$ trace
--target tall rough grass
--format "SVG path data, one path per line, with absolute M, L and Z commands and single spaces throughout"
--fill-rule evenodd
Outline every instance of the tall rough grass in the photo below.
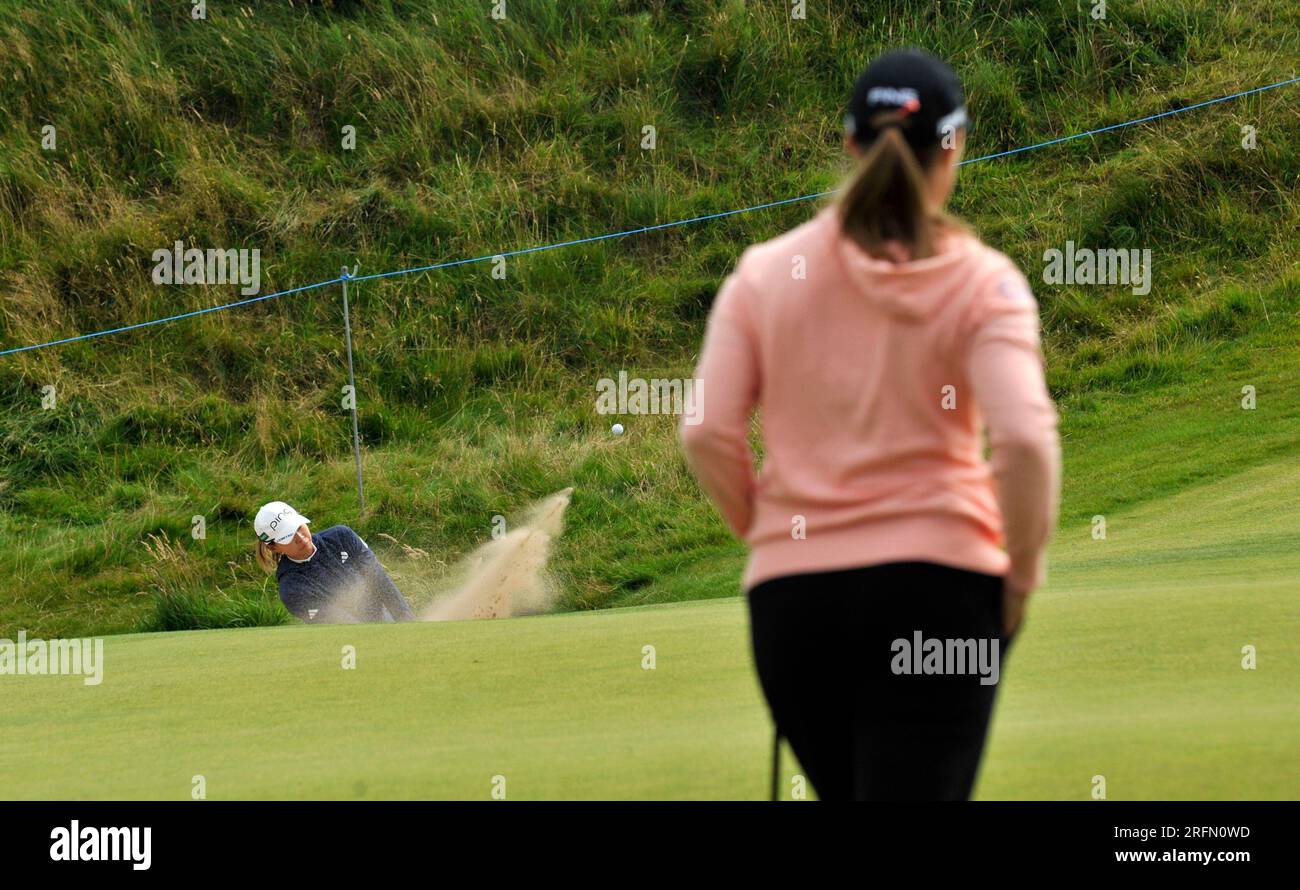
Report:
M 273 592 L 268 593 L 270 578 L 256 589 L 241 574 L 247 575 L 250 566 L 229 562 L 231 591 L 220 585 L 213 585 L 196 557 L 182 544 L 167 537 L 150 534 L 143 545 L 151 560 L 145 563 L 145 574 L 153 595 L 153 611 L 145 616 L 140 626 L 145 631 L 169 631 L 278 625 L 288 622 L 289 616 Z

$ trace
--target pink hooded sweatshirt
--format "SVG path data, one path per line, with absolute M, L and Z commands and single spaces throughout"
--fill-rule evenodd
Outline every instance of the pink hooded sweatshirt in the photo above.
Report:
M 934 256 L 901 264 L 873 258 L 843 236 L 833 205 L 795 230 L 746 250 L 713 303 L 696 374 L 699 412 L 680 426 L 688 463 L 732 530 L 752 548 L 743 583 L 746 590 L 773 577 L 902 561 L 925 561 L 1006 577 L 1023 589 L 1045 580 L 1043 551 L 1055 524 L 1060 470 L 1057 416 L 1044 382 L 1037 305 L 1025 278 L 1005 256 L 963 232 L 944 235 Z M 749 440 L 750 420 L 760 408 L 764 460 L 756 475 Z M 981 434 L 987 431 L 992 460 L 984 460 Z

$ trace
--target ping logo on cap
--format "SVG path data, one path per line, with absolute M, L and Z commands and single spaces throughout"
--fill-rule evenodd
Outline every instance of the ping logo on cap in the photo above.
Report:
M 310 522 L 290 505 L 279 501 L 274 501 L 263 506 L 254 519 L 254 531 L 258 540 L 269 544 L 288 543 L 300 526 Z
M 916 90 L 911 88 L 906 88 L 878 86 L 870 89 L 867 94 L 866 101 L 868 105 L 879 105 L 902 106 L 912 103 L 919 103 L 919 96 Z

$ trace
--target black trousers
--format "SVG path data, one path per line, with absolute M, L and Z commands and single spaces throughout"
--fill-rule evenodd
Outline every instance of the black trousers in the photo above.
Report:
M 998 677 L 1009 641 L 1002 637 L 1002 578 L 929 563 L 901 562 L 840 571 L 789 576 L 758 583 L 749 593 L 752 641 L 758 677 L 774 718 L 821 800 L 963 800 L 969 797 L 981 758 L 997 685 L 982 683 L 979 673 L 900 673 L 904 639 L 915 650 L 918 630 L 924 638 L 943 640 L 985 640 L 988 661 L 998 663 Z

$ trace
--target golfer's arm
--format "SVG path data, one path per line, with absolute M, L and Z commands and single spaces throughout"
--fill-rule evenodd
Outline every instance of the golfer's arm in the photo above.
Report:
M 330 601 L 322 602 L 313 596 L 306 590 L 299 587 L 297 579 L 288 578 L 279 585 L 280 598 L 285 607 L 292 615 L 306 623 L 317 624 L 329 624 L 360 623 L 363 619 L 351 611 L 337 597 Z
M 992 466 L 1003 523 L 1005 544 L 1011 563 L 1007 578 L 1018 590 L 1032 589 L 1045 581 L 1044 550 L 1056 524 L 1060 479 L 1060 455 L 1056 412 L 1047 389 L 1039 346 L 1037 313 L 1036 307 L 999 314 L 981 326 L 971 345 L 968 371 L 975 401 L 987 426 Z
M 415 617 L 407 602 L 394 583 L 372 550 L 358 538 L 358 542 L 361 546 L 366 570 L 369 575 L 372 593 L 387 609 L 390 615 L 397 621 L 412 621 Z
M 372 591 L 396 621 L 407 621 L 414 620 L 414 615 L 408 604 L 386 571 L 372 554 L 370 568 Z
M 279 596 L 287 611 L 295 617 L 306 622 L 310 623 L 314 620 L 309 616 L 305 598 L 301 590 L 297 586 L 292 578 L 287 578 L 278 583 Z
M 743 539 L 751 524 L 754 508 L 755 474 L 748 439 L 749 424 L 758 391 L 758 369 L 755 345 L 743 313 L 739 274 L 732 274 L 723 285 L 711 311 L 695 376 L 699 410 L 694 417 L 683 417 L 680 434 L 688 464 L 734 534 Z

